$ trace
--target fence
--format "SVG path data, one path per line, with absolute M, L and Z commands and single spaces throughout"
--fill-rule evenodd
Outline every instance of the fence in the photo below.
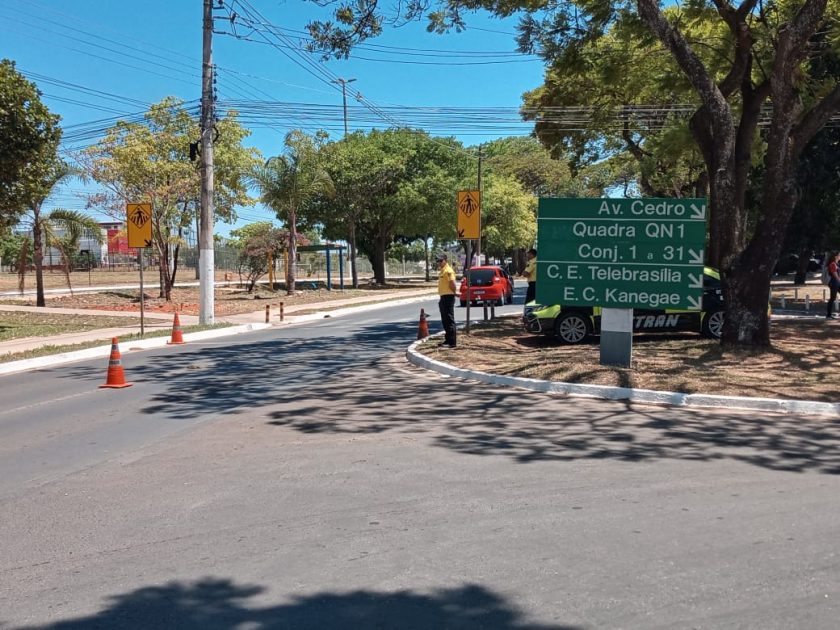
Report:
M 301 252 L 296 267 L 296 276 L 298 280 L 327 281 L 327 261 L 325 252 Z M 139 271 L 138 255 L 111 253 L 94 261 L 94 268 L 100 271 Z M 413 261 L 388 259 L 385 266 L 386 277 L 425 277 L 426 266 L 424 261 Z M 217 270 L 227 272 L 234 278 L 238 278 L 239 266 L 237 250 L 229 247 L 216 247 L 214 254 L 214 265 Z M 198 266 L 199 250 L 194 247 L 183 247 L 179 249 L 178 260 L 179 278 L 184 279 L 195 275 Z M 357 257 L 356 266 L 360 279 L 367 281 L 373 277 L 373 269 L 369 259 Z M 340 266 L 338 253 L 334 251 L 330 253 L 330 268 L 333 284 L 338 286 Z M 146 250 L 144 257 L 144 269 L 159 269 L 159 257 L 150 253 L 154 250 Z M 46 255 L 44 259 L 44 270 L 61 271 L 60 262 L 57 256 Z M 281 283 L 285 275 L 285 262 L 282 258 L 275 260 L 275 275 Z M 349 285 L 351 276 L 349 258 L 345 252 L 343 264 L 345 285 Z M 0 266 L 0 272 L 15 273 L 15 264 L 4 260 Z M 435 270 L 433 265 L 430 269 L 434 275 Z M 84 267 L 76 270 L 81 271 L 88 269 Z

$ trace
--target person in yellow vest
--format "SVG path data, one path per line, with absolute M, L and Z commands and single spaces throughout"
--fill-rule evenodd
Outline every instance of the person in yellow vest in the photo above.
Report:
M 526 305 L 535 299 L 537 256 L 537 250 L 532 248 L 527 252 L 528 260 L 523 275 L 527 279 L 528 283 L 525 300 Z
M 439 299 L 439 307 L 442 323 L 445 333 L 444 341 L 441 347 L 456 348 L 456 327 L 454 310 L 456 290 L 456 276 L 453 268 L 449 265 L 447 256 L 444 252 L 436 256 L 436 260 L 440 271 L 438 287 Z

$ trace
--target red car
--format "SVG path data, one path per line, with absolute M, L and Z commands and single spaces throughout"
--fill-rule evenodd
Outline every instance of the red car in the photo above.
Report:
M 513 280 L 505 270 L 498 266 L 479 266 L 470 268 L 469 273 L 470 284 L 469 298 L 473 304 L 480 302 L 493 302 L 498 305 L 511 304 L 513 300 Z M 461 307 L 466 306 L 467 298 L 467 279 L 465 275 L 461 282 L 459 293 Z

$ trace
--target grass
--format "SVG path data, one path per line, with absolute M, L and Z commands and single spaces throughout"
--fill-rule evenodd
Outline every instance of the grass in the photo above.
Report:
M 103 337 L 102 339 L 69 345 L 47 345 L 31 350 L 15 353 L 8 353 L 0 355 L 0 363 L 15 361 L 69 352 L 107 345 L 111 342 L 111 337 Z M 172 333 L 170 329 L 147 332 L 142 337 L 139 333 L 120 336 L 120 344 L 143 339 L 168 336 Z M 185 334 L 206 330 L 224 328 L 232 326 L 225 322 L 211 325 L 201 325 L 183 326 L 181 331 Z
M 460 367 L 506 375 L 549 380 L 680 392 L 840 402 L 836 380 L 836 366 L 840 358 L 840 348 L 836 341 L 840 331 L 840 322 L 827 322 L 823 319 L 798 319 L 776 320 L 771 325 L 772 348 L 760 350 L 723 348 L 718 342 L 702 338 L 698 334 L 634 335 L 632 366 L 628 368 L 600 365 L 598 341 L 576 346 L 561 346 L 548 337 L 525 334 L 517 320 L 502 319 L 474 328 L 471 335 L 459 334 L 457 350 L 440 350 L 433 343 L 420 345 L 420 351 L 430 357 Z
M 107 328 L 139 326 L 139 318 L 116 316 L 101 316 L 94 313 L 77 315 L 23 312 L 0 311 L 0 342 L 5 341 L 30 337 L 42 337 Z

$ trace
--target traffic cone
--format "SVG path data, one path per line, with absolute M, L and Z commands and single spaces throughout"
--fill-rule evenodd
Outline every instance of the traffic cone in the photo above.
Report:
M 113 337 L 106 382 L 98 387 L 102 388 L 123 388 L 132 386 L 134 384 L 126 382 L 123 368 L 121 362 L 121 357 L 118 345 L 118 337 Z
M 421 308 L 417 338 L 418 340 L 423 339 L 429 336 L 429 330 L 427 320 L 424 309 Z
M 178 312 L 175 312 L 174 317 L 173 327 L 172 329 L 171 340 L 166 343 L 169 345 L 173 345 L 182 344 L 186 343 L 183 338 Z

